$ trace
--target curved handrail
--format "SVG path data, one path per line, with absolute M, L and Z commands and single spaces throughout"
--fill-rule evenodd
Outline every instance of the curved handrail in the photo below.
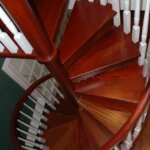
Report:
M 11 139 L 14 146 L 15 150 L 21 150 L 21 148 L 19 142 L 17 138 L 16 125 L 17 127 L 17 117 L 19 113 L 20 109 L 23 105 L 23 104 L 26 100 L 27 98 L 32 92 L 36 88 L 41 84 L 47 80 L 53 77 L 52 76 L 52 75 L 49 74 L 41 78 L 32 84 L 23 94 L 20 98 L 14 110 L 12 117 L 10 129 Z
M 103 146 L 99 149 L 102 150 L 106 150 L 110 149 L 120 142 L 121 141 L 127 136 L 128 132 L 130 132 L 133 128 L 137 122 L 139 118 L 139 116 L 140 118 L 149 101 L 150 95 L 150 85 L 148 86 L 147 87 L 141 96 L 141 100 L 137 106 L 133 113 L 129 118 L 128 120 L 118 132 Z

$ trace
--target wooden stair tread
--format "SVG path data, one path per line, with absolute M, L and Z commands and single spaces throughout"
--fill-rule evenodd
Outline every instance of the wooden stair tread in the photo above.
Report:
M 66 123 L 65 123 L 49 129 L 50 128 L 46 129 L 46 131 L 44 133 L 43 138 L 45 138 L 47 143 L 46 144 L 50 147 L 56 146 L 55 145 L 58 141 L 59 139 L 63 138 L 63 136 L 67 133 L 71 126 L 72 127 L 77 121 L 77 119 L 74 120 Z
M 36 6 L 36 10 L 38 11 L 42 21 L 43 21 L 45 27 L 48 33 L 50 38 L 51 38 L 53 41 L 56 35 L 62 18 L 63 14 L 64 11 L 67 5 L 67 0 L 41 0 L 43 1 L 39 0 L 34 0 L 34 5 Z
M 143 129 L 140 134 L 138 138 L 135 142 L 134 146 L 133 146 L 132 150 L 149 150 L 150 148 L 150 128 L 149 130 L 150 126 L 150 110 L 149 110 L 147 115 L 147 119 L 144 124 Z
M 52 148 L 52 150 L 61 150 L 59 149 L 64 150 L 70 150 L 70 148 L 72 144 L 73 139 L 75 131 L 77 130 L 77 121 L 78 123 L 77 119 L 75 123 L 74 121 L 70 126 L 66 133 L 62 136 Z
M 111 132 L 101 124 L 94 119 L 96 118 L 94 118 L 90 115 L 84 110 L 82 110 L 84 109 L 80 110 L 80 114 L 85 127 L 86 129 L 87 127 L 87 133 L 88 131 L 91 137 L 95 142 L 94 146 L 97 150 L 99 148 L 107 142 L 113 135 L 113 133 Z
M 82 102 L 82 100 L 86 102 L 86 101 L 89 102 L 90 102 L 98 106 L 113 110 L 116 110 L 126 112 L 133 112 L 138 103 L 137 102 L 129 101 L 120 100 L 119 98 L 119 100 L 117 99 L 109 98 L 97 96 L 85 94 L 79 94 L 77 93 L 79 98 L 79 102 L 81 100 Z
M 82 125 L 81 118 L 78 122 L 78 124 L 76 132 L 74 133 L 73 142 L 71 148 L 73 150 L 90 150 L 90 146 L 88 140 L 84 129 Z
M 57 110 L 55 112 L 61 113 L 67 116 L 69 115 L 70 117 L 70 115 L 74 116 L 78 115 L 78 111 L 77 110 L 72 103 L 68 100 L 67 99 L 63 99 L 60 104 L 59 104 L 56 106 Z
M 81 80 L 91 77 L 105 71 L 105 69 L 111 66 L 130 60 L 139 56 L 138 48 L 138 44 L 134 44 L 131 39 L 131 34 L 127 35 L 123 33 L 123 31 L 122 27 L 116 28 L 117 27 L 113 27 L 111 30 L 107 31 L 107 34 L 93 45 L 90 50 L 75 63 L 70 67 L 68 71 L 71 79 L 78 80 L 78 81 Z
M 76 3 L 72 12 L 69 23 L 68 24 L 60 45 L 60 56 L 63 63 L 64 63 L 78 51 L 82 46 L 86 44 L 87 41 L 91 39 L 91 37 L 97 33 L 114 15 L 115 14 L 112 10 L 111 5 L 103 6 L 101 6 L 98 0 L 94 0 L 96 1 L 94 3 L 90 3 L 86 0 L 81 0 L 83 1 L 76 1 Z
M 69 122 L 77 118 L 76 116 L 70 116 L 72 115 L 68 116 L 70 115 L 67 116 L 63 114 L 54 112 L 51 112 L 48 116 L 48 120 L 47 125 L 49 129 L 59 125 L 63 124 L 67 122 Z
M 80 101 L 80 106 L 82 107 L 88 112 L 97 120 L 113 133 L 115 134 L 124 124 L 126 122 L 130 115 L 130 113 L 124 112 L 113 110 L 107 109 L 103 107 L 98 106 L 90 102 L 86 103 L 88 102 Z
M 75 85 L 76 91 L 76 92 L 90 95 L 99 96 L 116 99 L 120 99 L 130 101 L 138 102 L 140 101 L 140 97 L 145 88 L 145 80 L 142 76 L 142 67 L 139 67 L 136 59 L 136 63 L 134 60 L 132 63 L 125 65 L 120 68 L 116 70 L 111 71 L 95 77 L 84 82 L 78 83 Z

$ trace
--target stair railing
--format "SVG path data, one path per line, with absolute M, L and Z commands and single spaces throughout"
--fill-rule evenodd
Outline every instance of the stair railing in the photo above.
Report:
M 21 150 L 21 148 L 23 148 L 29 150 L 35 150 L 37 149 L 46 150 L 50 149 L 45 145 L 45 140 L 42 136 L 42 135 L 47 127 L 46 122 L 48 121 L 47 114 L 49 114 L 51 110 L 52 111 L 56 110 L 55 104 L 59 104 L 64 98 L 64 96 L 57 85 L 55 83 L 55 87 L 53 92 L 55 95 L 55 98 L 52 94 L 50 99 L 46 98 L 41 94 L 40 93 L 38 98 L 33 98 L 32 95 L 41 85 L 46 84 L 45 82 L 49 82 L 49 80 L 52 81 L 52 77 L 50 74 L 45 76 L 38 80 L 29 87 L 23 94 L 18 102 L 14 111 L 11 123 L 11 135 L 13 144 L 15 149 L 17 150 Z M 49 85 L 54 87 L 54 85 L 53 84 Z
M 147 87 L 144 92 L 142 96 L 141 95 L 141 100 L 132 114 L 129 118 L 128 120 L 118 132 L 103 146 L 99 149 L 104 150 L 128 150 L 132 148 L 134 144 L 134 142 L 137 138 L 142 130 L 143 124 L 147 115 L 150 103 L 149 98 L 150 100 L 150 86 L 147 86 Z
M 52 40 L 50 39 L 48 34 L 41 20 L 41 19 L 32 8 L 29 2 L 25 0 L 18 0 L 20 1 L 14 0 L 0 0 L 0 6 L 5 10 L 3 11 L 7 13 L 6 17 L 8 14 L 7 22 L 3 19 L 1 24 L 7 24 L 8 22 L 8 18 L 10 18 L 9 22 L 13 23 L 16 27 L 16 29 L 18 29 L 19 34 L 24 35 L 23 37 L 26 37 L 32 46 L 33 50 L 32 54 L 26 54 L 21 51 L 23 50 L 18 50 L 17 53 L 10 53 L 6 50 L 8 49 L 1 50 L 0 57 L 11 57 L 16 58 L 16 57 L 20 58 L 31 59 L 35 59 L 41 63 L 43 63 L 55 78 L 56 78 L 60 85 L 66 97 L 68 97 L 77 108 L 77 97 L 74 92 L 73 90 L 73 86 L 70 80 L 69 79 L 68 74 L 65 69 L 60 60 L 59 55 L 59 51 L 56 47 Z M 11 27 L 8 25 L 4 27 L 4 30 L 9 32 L 8 30 L 8 26 Z M 17 35 L 18 33 L 13 32 Z M 3 48 L 1 44 L 0 46 L 2 48 Z
M 140 34 L 140 24 L 139 26 L 140 20 L 140 10 L 141 12 L 140 8 L 141 4 L 141 0 L 136 0 L 135 7 L 134 22 L 133 28 L 132 31 L 132 41 L 135 43 L 139 42 Z
M 15 32 L 13 30 L 14 36 L 21 32 L 30 43 L 33 48 L 32 54 L 25 54 L 21 51 L 16 53 L 8 52 L 9 48 L 5 49 L 6 44 L 4 44 L 5 40 L 4 39 L 3 44 L 0 44 L 0 52 L 1 50 L 0 56 L 11 57 L 28 58 L 26 59 L 32 58 L 36 59 L 41 62 L 44 63 L 51 72 L 53 76 L 55 76 L 59 82 L 61 87 L 65 87 L 64 88 L 63 94 L 64 92 L 66 97 L 68 93 L 71 99 L 77 99 L 72 89 L 72 85 L 70 83 L 67 78 L 67 74 L 64 68 L 59 59 L 57 51 L 53 43 L 49 38 L 44 27 L 40 21 L 40 20 L 35 14 L 30 6 L 26 0 L 18 0 L 20 1 L 12 0 L 0 0 L 0 3 L 2 7 L 11 19 L 17 28 Z M 101 148 L 103 149 L 120 149 L 120 145 L 122 146 L 129 147 L 133 145 L 133 141 L 132 144 L 129 144 L 131 140 L 134 141 L 133 139 L 137 133 L 132 134 L 135 130 L 137 132 L 141 125 L 141 120 L 145 120 L 145 115 L 147 111 L 145 108 L 147 109 L 150 90 L 148 87 L 145 91 L 144 96 L 133 114 L 127 122 L 113 138 Z M 44 129 L 41 129 L 46 127 L 42 120 L 38 121 L 37 117 L 32 120 L 29 116 L 22 113 L 26 119 L 29 119 L 34 124 L 30 125 L 17 118 L 13 119 L 12 124 L 11 135 L 13 136 L 12 140 L 15 145 L 16 150 L 21 150 L 18 148 L 19 140 L 27 145 L 22 146 L 26 149 L 47 148 L 42 144 L 37 144 L 33 141 L 20 137 L 16 139 L 18 130 L 22 134 L 27 135 L 34 134 L 30 137 L 33 137 L 37 140 L 36 136 L 42 134 Z M 148 5 L 145 10 L 145 15 L 143 24 L 142 35 L 142 42 L 141 40 L 142 52 L 141 50 L 142 61 L 145 62 L 145 56 L 150 56 L 146 54 L 145 45 L 146 41 L 147 43 L 148 23 L 149 9 L 148 9 L 150 2 L 147 0 Z M 124 4 L 125 8 L 123 13 L 124 15 L 124 29 L 125 33 L 129 33 L 131 29 L 130 10 L 130 0 L 124 0 Z M 114 17 L 114 24 L 118 27 L 120 23 L 121 13 L 118 11 L 121 10 L 119 3 L 114 3 L 117 1 L 112 0 L 113 8 L 117 13 Z M 22 105 L 26 100 L 30 92 L 26 94 L 28 95 L 23 96 L 16 109 L 14 117 L 18 116 L 20 109 Z M 29 129 L 29 132 L 20 130 L 20 128 L 16 129 L 18 123 Z M 14 42 L 11 34 L 9 38 L 5 32 L 1 30 L 0 35 L 7 36 L 8 39 Z M 46 104 L 53 109 L 55 109 L 53 103 L 46 101 Z M 70 0 L 70 5 L 72 9 L 75 3 L 75 0 Z M 104 5 L 107 3 L 107 0 L 100 0 L 101 4 Z M 42 107 L 40 103 L 34 99 L 32 99 L 36 104 Z M 135 18 L 139 15 L 138 10 L 136 10 Z M 4 20 L 1 22 L 2 26 L 7 23 Z M 33 125 L 39 123 L 40 129 Z M 7 30 L 8 26 L 4 27 L 4 29 Z M 32 106 L 27 109 L 32 108 L 29 110 L 33 110 Z M 135 1 L 138 6 L 138 0 Z M 33 87 L 28 91 L 35 89 Z M 136 9 L 140 8 L 136 5 Z M 91 3 L 95 0 L 90 0 Z M 134 25 L 138 26 L 136 22 Z M 38 114 L 36 111 L 33 113 Z M 45 78 L 42 80 L 48 80 Z M 17 12 L 16 8 L 17 6 Z M 46 110 L 46 108 L 43 109 Z M 18 122 L 16 120 L 18 119 Z

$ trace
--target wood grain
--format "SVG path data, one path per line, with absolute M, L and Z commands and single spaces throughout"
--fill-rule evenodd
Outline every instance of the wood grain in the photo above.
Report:
M 81 0 L 83 1 L 76 1 L 76 3 L 73 10 L 68 24 L 60 45 L 60 53 L 61 61 L 69 66 L 68 65 L 67 61 L 69 61 L 69 64 L 75 61 L 76 61 L 76 59 L 80 57 L 81 54 L 88 50 L 89 43 L 90 44 L 93 40 L 94 38 L 98 38 L 94 35 L 98 32 L 100 32 L 102 35 L 103 30 L 103 26 L 104 28 L 106 25 L 105 31 L 109 30 L 108 29 L 108 25 L 107 25 L 112 18 L 115 14 L 112 10 L 111 6 L 105 6 L 105 7 L 100 5 L 98 0 L 94 0 L 96 1 L 94 3 L 90 3 L 86 0 Z M 87 44 L 86 48 L 81 48 L 86 44 Z M 75 56 L 75 59 L 73 58 L 74 56 L 72 55 L 77 55 L 79 56 Z M 71 60 L 71 61 L 69 60 L 70 58 Z
M 88 103 L 83 101 L 81 102 L 80 100 L 80 106 L 87 110 L 90 114 L 92 114 L 93 117 L 105 126 L 112 132 L 115 134 L 124 124 L 126 122 L 130 115 L 130 113 L 128 113 L 117 111 L 112 110 L 101 107 L 93 104 L 94 103 L 88 102 Z
M 55 37 L 58 32 L 59 26 L 64 13 L 65 8 L 67 5 L 67 0 L 41 0 L 43 1 L 39 0 L 34 0 L 34 4 L 37 12 L 36 13 L 38 12 L 45 27 L 47 32 L 48 33 L 50 38 L 51 38 L 53 41 Z
M 101 38 L 94 44 L 92 46 L 87 53 L 83 56 L 70 67 L 68 71 L 69 71 L 70 78 L 75 82 L 80 81 L 87 79 L 104 72 L 106 70 L 107 70 L 113 66 L 119 65 L 121 63 L 126 62 L 134 58 L 136 58 L 139 56 L 139 52 L 138 50 L 139 44 L 133 44 L 131 38 L 131 34 L 125 35 L 123 32 L 122 26 L 118 28 L 114 27 L 113 27 L 108 30 L 106 35 Z
M 145 80 L 142 76 L 142 68 L 138 66 L 139 65 L 135 62 L 133 62 L 111 72 L 105 73 L 94 78 L 84 82 L 78 83 L 75 85 L 76 89 L 76 92 L 86 94 L 97 96 L 100 96 L 108 98 L 119 99 L 126 101 L 130 101 L 137 102 L 141 100 L 140 97 L 145 88 Z

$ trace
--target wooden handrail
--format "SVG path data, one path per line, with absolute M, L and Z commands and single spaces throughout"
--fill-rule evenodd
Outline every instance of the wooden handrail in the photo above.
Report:
M 100 148 L 100 150 L 107 150 L 114 147 L 114 146 L 119 143 L 118 142 L 122 141 L 127 135 L 129 131 L 130 132 L 136 124 L 138 120 L 141 116 L 145 108 L 148 104 L 150 96 L 150 86 L 149 84 L 141 96 L 141 100 L 137 106 L 133 113 L 129 118 L 128 120 L 120 130 L 108 141 L 105 145 Z
M 29 87 L 20 98 L 14 110 L 12 117 L 10 128 L 11 139 L 14 146 L 15 150 L 21 150 L 20 144 L 17 138 L 17 133 L 16 129 L 17 123 L 17 117 L 21 108 L 28 97 L 33 91 L 34 90 L 41 84 L 52 77 L 50 74 L 47 75 L 38 80 Z
M 5 8 L 7 12 L 11 17 L 16 24 L 17 26 L 24 34 L 30 42 L 36 52 L 37 56 L 37 60 L 43 62 L 50 60 L 56 52 L 56 49 L 53 43 L 49 38 L 48 34 L 45 29 L 43 24 L 39 17 L 37 16 L 31 7 L 27 0 L 0 0 L 0 4 Z
M 31 7 L 27 0 L 0 0 L 0 2 L 7 12 L 11 17 L 18 27 L 24 34 L 30 42 L 33 47 L 35 52 L 36 56 L 35 59 L 44 64 L 45 64 L 48 69 L 51 73 L 57 80 L 59 83 L 61 88 L 62 88 L 65 95 L 67 97 L 77 106 L 76 102 L 77 98 L 73 90 L 73 87 L 71 82 L 69 79 L 68 74 L 65 69 L 60 60 L 58 53 L 59 50 L 57 50 L 54 44 L 49 37 L 41 20 L 35 13 Z M 19 55 L 15 55 L 19 57 L 21 56 Z M 31 55 L 34 57 L 35 55 Z

